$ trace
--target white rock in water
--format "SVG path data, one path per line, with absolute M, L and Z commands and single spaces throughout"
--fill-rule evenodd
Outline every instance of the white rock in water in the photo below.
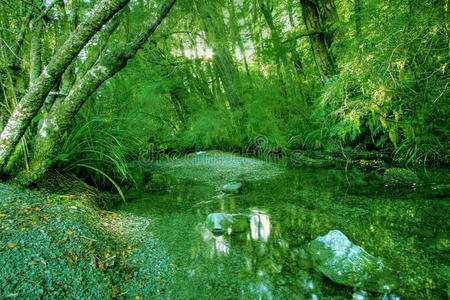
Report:
M 354 244 L 341 232 L 337 230 L 333 230 L 324 236 L 320 236 L 311 242 L 309 250 L 314 264 L 314 269 L 320 272 L 333 281 L 340 284 L 349 286 L 362 288 L 370 291 L 379 292 L 390 292 L 396 285 L 396 277 L 392 271 L 384 265 L 382 261 L 366 252 L 364 249 Z
M 222 187 L 222 191 L 226 192 L 227 193 L 239 193 L 242 188 L 242 184 L 239 182 L 230 182 Z
M 224 233 L 227 229 L 231 227 L 234 222 L 233 218 L 223 213 L 212 213 L 207 216 L 206 221 L 206 226 L 212 233 L 219 234 Z

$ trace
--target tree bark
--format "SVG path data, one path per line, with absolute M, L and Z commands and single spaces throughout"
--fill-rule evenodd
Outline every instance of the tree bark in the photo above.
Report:
M 336 74 L 336 68 L 332 57 L 329 51 L 329 47 L 333 39 L 333 32 L 329 32 L 326 30 L 331 28 L 337 18 L 337 13 L 331 12 L 336 9 L 332 0 L 301 0 L 303 19 L 308 30 L 314 32 L 322 32 L 319 34 L 310 36 L 311 45 L 315 62 L 323 82 L 327 82 L 330 78 Z
M 101 57 L 98 63 L 81 78 L 77 81 L 67 97 L 62 101 L 55 102 L 48 117 L 44 121 L 41 129 L 33 141 L 32 150 L 32 159 L 29 172 L 24 172 L 18 176 L 21 182 L 28 185 L 43 175 L 50 165 L 55 154 L 60 140 L 65 132 L 71 121 L 91 94 L 94 93 L 103 82 L 110 78 L 125 67 L 128 60 L 134 57 L 139 48 L 145 43 L 169 12 L 176 0 L 166 0 L 160 4 L 155 16 L 145 24 L 139 34 L 127 45 L 122 46 L 107 54 Z
M 130 0 L 105 0 L 95 7 L 91 15 L 82 23 L 77 28 L 70 36 L 54 56 L 41 74 L 30 87 L 27 94 L 23 97 L 15 108 L 8 121 L 0 137 L 0 168 L 4 167 L 9 157 L 28 127 L 31 121 L 39 111 L 43 104 L 48 94 L 55 84 L 61 77 L 64 72 L 81 50 L 95 33 L 114 15 L 124 7 Z
M 39 76 L 41 72 L 42 67 L 41 54 L 41 49 L 42 41 L 41 43 L 42 33 L 42 24 L 43 23 L 39 22 L 32 25 L 31 33 L 30 54 L 30 80 L 29 84 L 31 85 Z

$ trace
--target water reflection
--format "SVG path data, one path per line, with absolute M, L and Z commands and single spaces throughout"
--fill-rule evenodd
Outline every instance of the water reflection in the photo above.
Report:
M 271 226 L 270 221 L 270 217 L 266 214 L 260 211 L 256 210 L 252 210 L 252 213 L 250 219 L 250 224 L 251 238 L 254 240 L 260 240 L 264 242 L 267 242 L 270 236 L 270 230 Z
M 356 291 L 352 288 L 338 285 L 313 270 L 311 261 L 305 249 L 310 241 L 334 228 L 344 232 L 351 241 L 373 254 L 382 258 L 402 276 L 401 288 L 394 292 L 404 299 L 441 299 L 447 297 L 449 238 L 448 212 L 450 208 L 448 198 L 431 198 L 410 190 L 387 191 L 377 186 L 373 174 L 340 170 L 298 169 L 276 179 L 248 183 L 244 195 L 217 195 L 216 188 L 190 182 L 181 183 L 164 194 L 139 195 L 135 200 L 124 204 L 121 208 L 139 215 L 151 217 L 155 235 L 163 240 L 178 270 L 175 287 L 171 288 L 169 298 L 174 299 L 221 299 L 227 297 L 238 299 L 319 299 L 328 298 L 349 299 L 382 299 L 383 295 Z M 206 229 L 204 222 L 207 214 L 222 212 L 235 217 L 246 216 L 247 228 L 240 232 L 227 231 L 224 235 L 216 236 Z M 392 294 L 386 299 L 395 299 Z

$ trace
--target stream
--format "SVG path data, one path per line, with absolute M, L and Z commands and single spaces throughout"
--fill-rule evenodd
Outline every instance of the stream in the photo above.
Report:
M 237 194 L 221 192 L 222 183 L 214 184 L 207 181 L 191 180 L 170 175 L 159 175 L 165 180 L 161 189 L 148 192 L 132 190 L 127 193 L 128 201 L 117 206 L 116 211 L 125 211 L 151 220 L 148 230 L 167 248 L 174 269 L 174 281 L 164 295 L 172 299 L 352 299 L 448 299 L 449 261 L 450 248 L 448 215 L 450 206 L 448 196 L 431 192 L 432 187 L 419 189 L 405 188 L 394 189 L 386 187 L 374 171 L 355 168 L 340 168 L 326 169 L 307 167 L 293 167 L 273 176 L 260 179 L 242 180 L 242 190 Z M 398 287 L 389 294 L 363 291 L 355 288 L 338 284 L 313 269 L 312 264 L 305 251 L 311 241 L 326 234 L 331 230 L 338 230 L 345 234 L 351 241 L 373 255 L 380 258 L 395 271 L 395 277 L 390 279 Z M 232 215 L 248 215 L 250 224 L 249 229 L 238 234 L 213 235 L 205 226 L 205 218 L 212 213 L 226 213 Z M 444 169 L 426 174 L 445 182 L 449 177 Z

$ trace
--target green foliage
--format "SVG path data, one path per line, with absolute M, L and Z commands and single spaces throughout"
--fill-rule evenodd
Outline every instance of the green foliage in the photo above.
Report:
M 118 129 L 114 126 L 115 120 L 106 120 L 96 118 L 85 123 L 80 121 L 73 126 L 63 142 L 61 150 L 54 160 L 55 166 L 65 171 L 71 171 L 77 175 L 85 178 L 99 187 L 105 188 L 115 187 L 124 200 L 123 194 L 120 188 L 121 183 L 134 181 L 128 169 L 127 164 L 132 158 L 136 156 L 139 149 L 139 141 L 135 139 L 128 132 Z
M 392 149 L 396 160 L 406 163 L 424 163 L 428 161 L 448 163 L 448 124 L 446 120 L 449 109 L 448 104 L 448 77 L 445 70 L 448 63 L 448 51 L 445 29 L 442 25 L 444 7 L 427 7 L 426 4 L 410 3 L 409 7 L 402 7 L 401 3 L 395 2 L 380 4 L 368 2 L 362 17 L 365 25 L 363 29 L 364 35 L 340 41 L 334 49 L 339 59 L 340 73 L 324 87 L 322 94 L 317 100 L 315 105 L 317 125 L 320 129 L 320 135 L 316 131 L 308 136 L 311 141 L 316 136 L 321 139 L 336 137 L 348 144 L 367 148 Z M 376 18 L 372 19 L 367 13 L 376 13 Z M 417 15 L 412 12 L 421 10 L 422 15 Z M 352 27 L 350 21 L 345 27 Z

